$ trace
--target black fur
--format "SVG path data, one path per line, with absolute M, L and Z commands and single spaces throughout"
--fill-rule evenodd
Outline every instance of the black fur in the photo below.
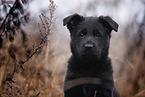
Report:
M 111 31 L 113 30 L 117 32 L 118 28 L 118 24 L 108 16 L 104 17 L 105 16 L 95 17 L 84 17 L 77 14 L 75 14 L 65 18 L 63 21 L 63 26 L 67 25 L 67 27 L 69 30 L 71 34 L 71 47 L 72 55 L 68 63 L 68 68 L 67 73 L 65 78 L 65 82 L 78 78 L 83 77 L 93 77 L 100 78 L 103 82 L 104 83 L 99 85 L 93 84 L 86 84 L 77 86 L 65 91 L 65 97 L 94 97 L 96 90 L 96 97 L 120 97 L 119 94 L 114 85 L 113 76 L 113 72 L 112 67 L 111 60 L 108 56 L 110 39 L 111 37 Z

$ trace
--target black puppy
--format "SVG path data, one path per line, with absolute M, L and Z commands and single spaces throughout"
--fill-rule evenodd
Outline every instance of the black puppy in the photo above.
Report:
M 105 16 L 95 17 L 84 17 L 77 14 L 74 14 L 65 18 L 64 17 L 63 23 L 64 27 L 66 25 L 70 32 L 71 36 L 71 47 L 72 55 L 68 63 L 68 68 L 67 73 L 65 79 L 64 87 L 64 91 L 65 97 L 120 97 L 120 96 L 117 90 L 114 85 L 113 77 L 113 73 L 111 61 L 109 57 L 108 58 L 109 46 L 111 35 L 111 31 L 113 30 L 117 32 L 118 28 L 118 24 L 108 16 L 104 17 Z

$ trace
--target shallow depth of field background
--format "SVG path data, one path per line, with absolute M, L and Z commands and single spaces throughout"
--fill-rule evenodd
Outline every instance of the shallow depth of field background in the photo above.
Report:
M 30 14 L 30 20 L 26 25 L 22 27 L 28 37 L 24 44 L 23 42 L 20 33 L 18 33 L 14 36 L 15 40 L 11 42 L 7 39 L 4 40 L 3 46 L 0 50 L 0 96 L 5 97 L 20 97 L 18 96 L 27 97 L 35 96 L 42 97 L 63 97 L 63 84 L 65 73 L 67 66 L 67 61 L 71 55 L 69 44 L 70 41 L 69 32 L 66 27 L 63 26 L 63 18 L 67 16 L 72 14 L 77 13 L 84 16 L 93 16 L 108 15 L 114 19 L 119 25 L 119 31 L 117 32 L 112 31 L 112 36 L 110 44 L 110 51 L 109 56 L 111 57 L 114 70 L 114 78 L 116 86 L 120 93 L 122 97 L 145 97 L 145 0 L 53 0 L 57 7 L 54 14 L 55 21 L 53 26 L 50 30 L 51 34 L 47 38 L 51 41 L 46 45 L 44 45 L 40 52 L 34 55 L 29 61 L 24 64 L 24 70 L 19 69 L 17 73 L 15 73 L 14 77 L 15 83 L 12 84 L 12 88 L 10 88 L 8 84 L 3 83 L 10 71 L 11 73 L 16 65 L 16 61 L 12 59 L 9 53 L 11 48 L 15 47 L 15 54 L 17 60 L 23 60 L 28 57 L 26 52 L 32 53 L 34 44 L 37 45 L 41 39 L 40 32 L 38 25 L 39 22 L 43 31 L 43 27 L 39 16 L 42 12 L 44 15 L 49 17 L 49 11 L 48 7 L 50 3 L 49 0 L 33 0 L 25 7 Z M 1 16 L 5 17 L 5 14 L 1 12 Z

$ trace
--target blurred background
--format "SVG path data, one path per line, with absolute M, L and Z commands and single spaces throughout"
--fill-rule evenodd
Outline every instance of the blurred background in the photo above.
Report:
M 116 86 L 120 93 L 122 97 L 145 97 L 145 0 L 68 0 L 14 0 L 1 0 L 0 3 L 0 96 L 5 97 L 10 96 L 16 96 L 29 97 L 33 96 L 48 97 L 63 97 L 63 84 L 65 73 L 67 66 L 67 61 L 71 55 L 69 46 L 70 38 L 70 34 L 66 27 L 63 26 L 63 18 L 75 13 L 85 16 L 98 16 L 103 15 L 112 17 L 119 25 L 119 31 L 117 32 L 112 31 L 112 35 L 109 54 L 112 60 L 114 71 L 114 77 Z M 47 39 L 43 45 L 39 43 L 45 38 L 45 34 Z M 24 62 L 23 67 L 16 70 L 17 66 L 21 66 L 21 62 Z M 28 58 L 35 52 L 32 58 Z M 22 60 L 30 59 L 26 62 L 22 61 Z M 41 46 L 38 52 L 37 47 Z

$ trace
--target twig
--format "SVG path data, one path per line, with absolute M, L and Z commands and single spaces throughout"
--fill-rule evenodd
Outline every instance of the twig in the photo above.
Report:
M 39 91 L 34 97 L 38 97 L 40 93 Z
M 8 83 L 11 88 L 13 87 L 11 87 L 12 85 L 11 84 L 15 82 L 13 77 L 15 72 L 17 72 L 20 66 L 23 70 L 24 69 L 23 65 L 33 57 L 42 47 L 42 44 L 45 43 L 46 39 L 47 39 L 47 35 L 45 35 L 45 36 L 41 41 L 38 46 L 32 54 L 30 54 L 28 58 L 24 60 L 19 62 L 18 64 L 14 69 L 12 73 L 8 73 L 8 76 L 4 82 L 5 84 L 8 80 L 9 83 Z
M 95 97 L 96 97 L 97 91 L 95 91 L 94 96 Z
M 141 91 L 135 95 L 135 97 L 139 97 L 143 96 L 144 93 L 145 95 L 145 89 Z

